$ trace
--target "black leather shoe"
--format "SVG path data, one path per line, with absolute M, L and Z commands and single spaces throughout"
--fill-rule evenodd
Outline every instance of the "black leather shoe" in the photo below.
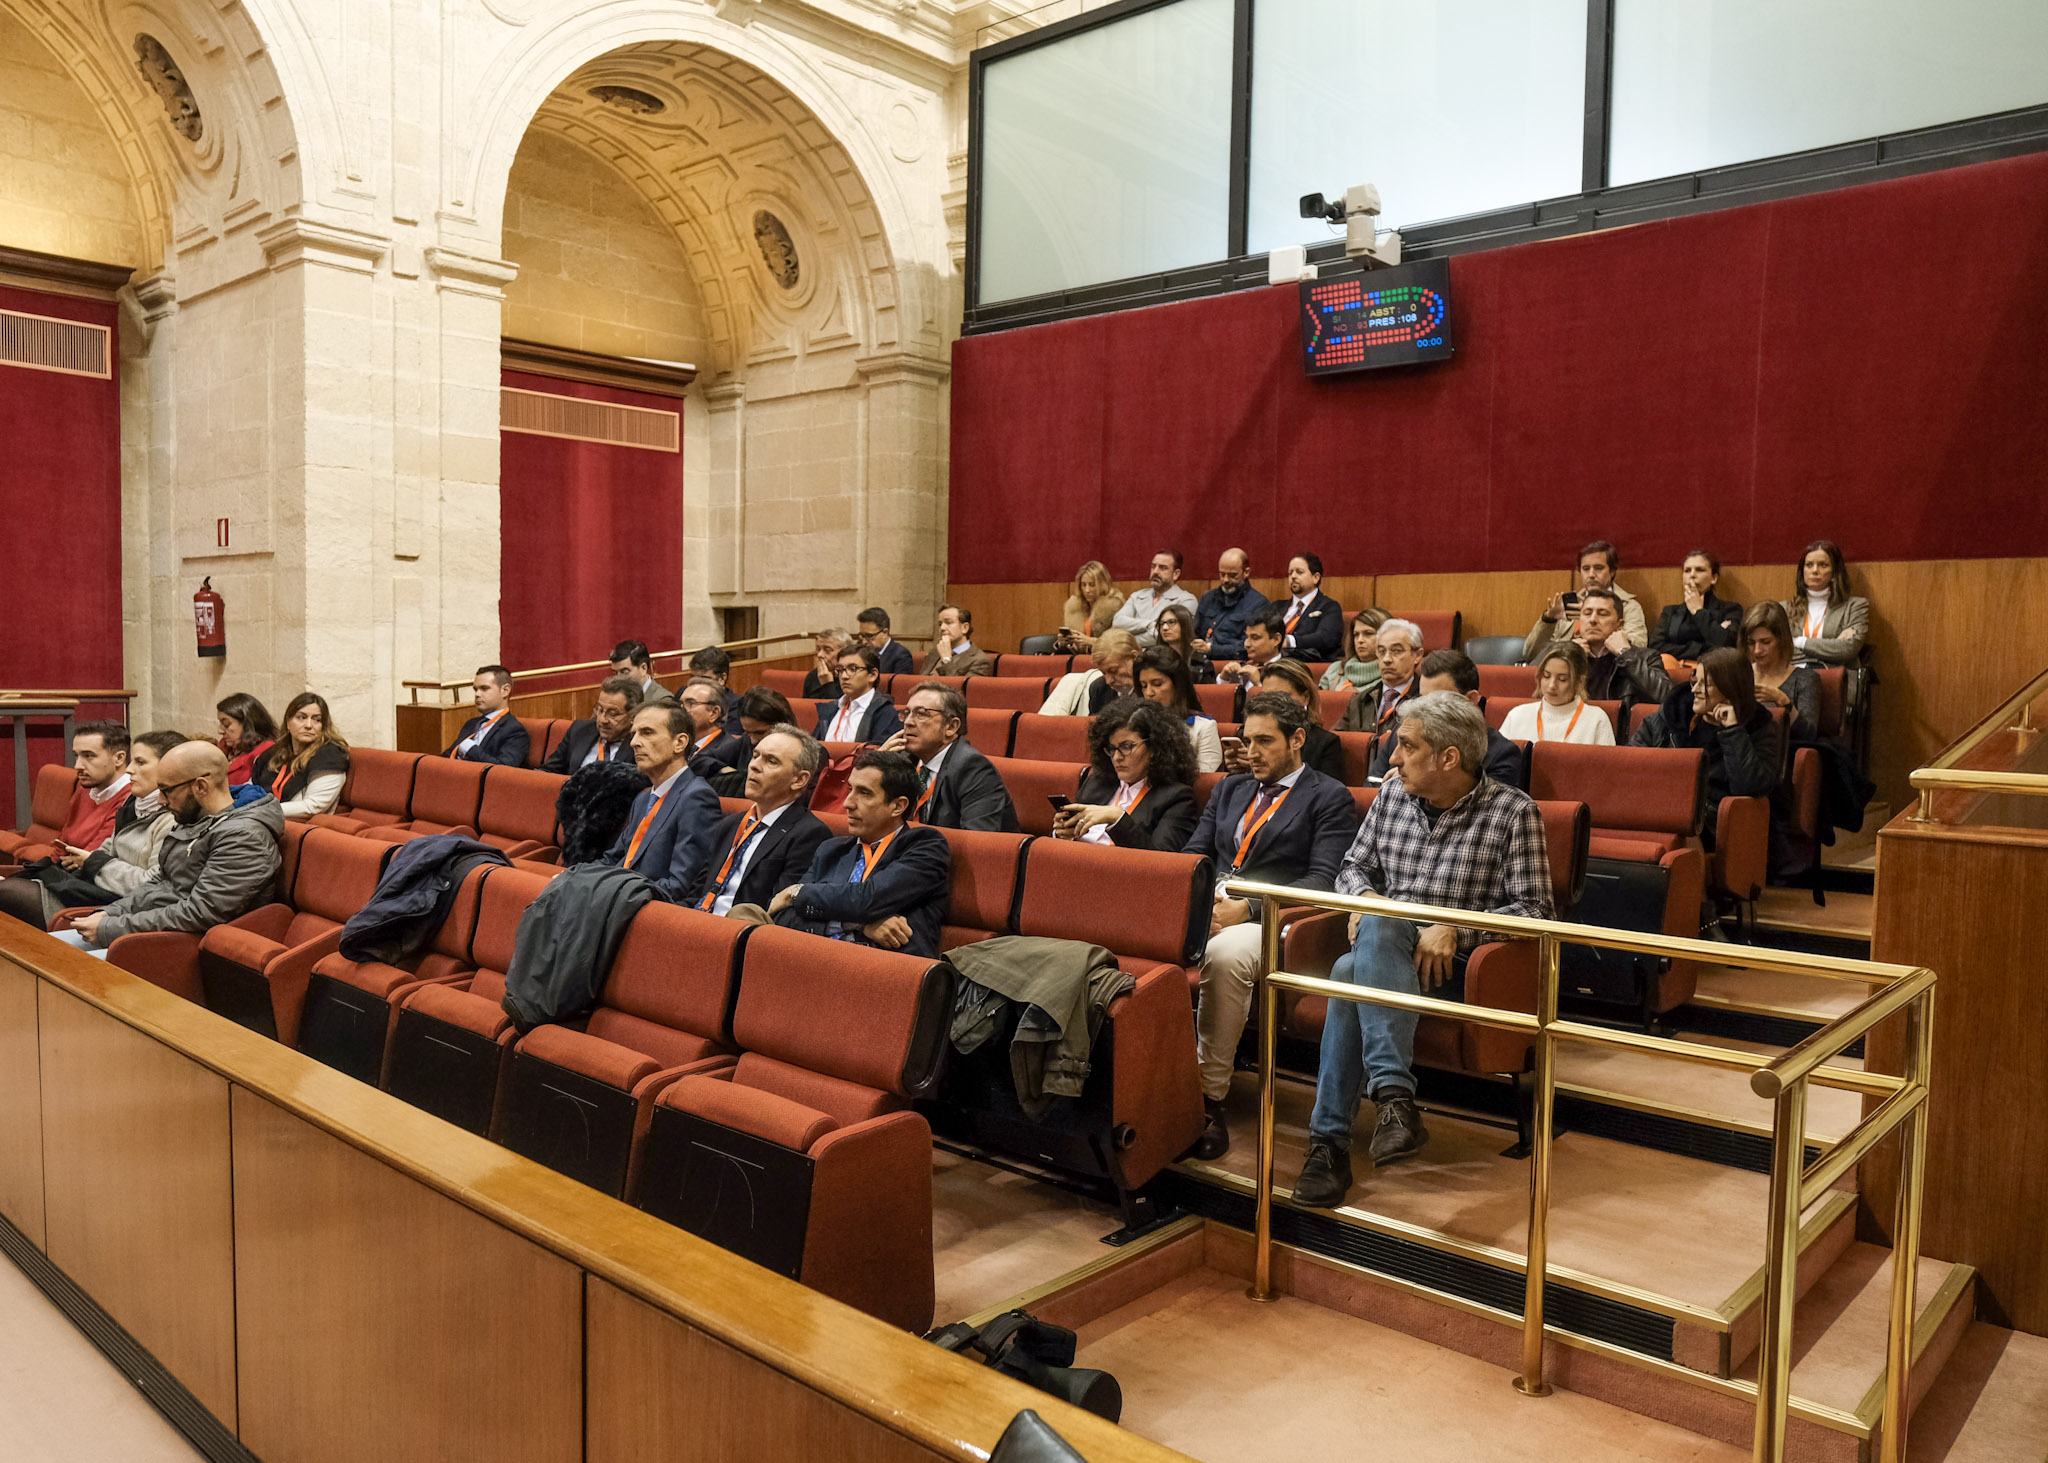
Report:
M 1295 1202 L 1313 1207 L 1334 1207 L 1341 1202 L 1354 1182 L 1348 1152 L 1322 1140 L 1311 1140 L 1303 1166 L 1292 1190 Z
M 1225 1119 L 1223 1102 L 1204 1098 L 1205 1124 L 1201 1134 L 1189 1152 L 1194 1158 L 1212 1162 L 1229 1151 L 1231 1142 Z
M 1377 1111 L 1376 1123 L 1370 1146 L 1370 1154 L 1375 1165 L 1382 1165 L 1412 1156 L 1420 1151 L 1429 1137 L 1412 1094 L 1393 1090 L 1374 1096 Z

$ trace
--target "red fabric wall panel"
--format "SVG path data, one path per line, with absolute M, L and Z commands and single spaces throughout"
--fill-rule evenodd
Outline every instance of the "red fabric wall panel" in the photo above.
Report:
M 1333 574 L 1508 570 L 1561 566 L 1587 537 L 1614 537 L 1632 563 L 1672 562 L 1702 544 L 1734 563 L 1786 559 L 1820 533 L 1840 538 L 1853 559 L 2048 554 L 2048 514 L 2038 508 L 2048 437 L 2048 156 L 2033 156 L 1641 226 L 1462 256 L 1451 262 L 1458 355 L 1446 364 L 1312 381 L 1299 369 L 1294 290 L 1268 289 L 961 340 L 954 353 L 951 579 L 966 582 L 1058 580 L 1098 554 L 1119 577 L 1140 578 L 1153 547 L 1176 543 L 1204 578 L 1217 551 L 1239 542 L 1269 574 L 1292 552 L 1315 547 Z
M 504 431 L 501 435 L 501 658 L 514 669 L 601 659 L 621 638 L 639 638 L 658 652 L 681 643 L 683 467 L 681 454 Z M 506 370 L 502 382 L 507 387 L 676 412 L 682 407 L 676 399 Z
M 0 365 L 0 581 L 12 591 L 11 624 L 0 636 L 0 689 L 119 687 L 123 677 L 119 394 L 117 381 Z M 111 303 L 0 286 L 0 309 L 116 327 L 118 309 Z M 0 825 L 13 826 L 12 729 L 0 724 Z M 35 723 L 31 766 L 62 759 L 59 723 Z M 81 717 L 113 714 L 115 706 L 83 706 Z

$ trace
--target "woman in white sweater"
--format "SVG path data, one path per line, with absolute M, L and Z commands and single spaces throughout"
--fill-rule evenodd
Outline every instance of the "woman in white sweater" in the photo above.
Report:
M 1538 699 L 1512 708 L 1504 719 L 1500 732 L 1509 740 L 1528 742 L 1547 741 L 1614 746 L 1614 730 L 1606 711 L 1585 701 L 1584 688 L 1588 670 L 1587 656 L 1575 641 L 1562 641 L 1545 648 L 1534 665 Z

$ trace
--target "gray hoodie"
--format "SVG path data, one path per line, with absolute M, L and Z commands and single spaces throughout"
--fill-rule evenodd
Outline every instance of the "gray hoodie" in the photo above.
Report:
M 267 793 L 243 806 L 231 807 L 188 826 L 174 824 L 157 849 L 158 877 L 107 906 L 98 929 L 99 944 L 110 945 L 121 935 L 160 931 L 203 932 L 216 925 L 227 923 L 274 899 L 282 863 L 283 816 L 278 801 Z

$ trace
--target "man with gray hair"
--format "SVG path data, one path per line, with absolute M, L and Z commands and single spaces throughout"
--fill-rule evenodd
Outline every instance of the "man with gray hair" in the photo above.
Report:
M 753 747 L 747 770 L 746 792 L 752 806 L 726 816 L 713 829 L 711 854 L 686 902 L 701 910 L 720 915 L 728 914 L 735 904 L 766 906 L 779 890 L 802 879 L 819 847 L 830 837 L 830 829 L 809 810 L 808 798 L 826 758 L 821 744 L 791 723 L 776 724 Z
M 1366 732 L 1376 738 L 1370 762 L 1370 778 L 1375 781 L 1386 777 L 1400 708 L 1420 694 L 1420 664 L 1425 651 L 1422 629 L 1412 621 L 1391 618 L 1382 623 L 1375 635 L 1375 650 L 1381 670 L 1381 682 L 1378 689 L 1354 695 L 1339 722 L 1337 730 Z
M 924 681 L 911 694 L 901 715 L 903 728 L 882 744 L 883 750 L 901 752 L 918 762 L 919 791 L 908 820 L 933 827 L 975 831 L 1020 832 L 1020 823 L 1006 785 L 989 759 L 964 739 L 967 707 L 961 692 L 939 681 Z
M 1455 692 L 1432 691 L 1401 706 L 1392 759 L 1394 771 L 1368 810 L 1336 879 L 1337 893 L 1372 894 L 1405 902 L 1533 918 L 1552 916 L 1551 883 L 1542 818 L 1530 796 L 1485 774 L 1488 727 L 1477 707 Z M 1314 1206 L 1335 1206 L 1352 1186 L 1349 1144 L 1361 1089 L 1370 1093 L 1378 1112 L 1369 1152 L 1374 1164 L 1394 1162 L 1419 1152 L 1428 1137 L 1417 1111 L 1412 1067 L 1417 1015 L 1387 1007 L 1332 1000 L 1327 1007 L 1308 1153 L 1294 1191 L 1297 1201 Z M 1338 960 L 1329 979 L 1414 995 L 1462 1000 L 1464 960 L 1486 937 L 1477 929 L 1356 914 L 1351 919 L 1352 951 Z

